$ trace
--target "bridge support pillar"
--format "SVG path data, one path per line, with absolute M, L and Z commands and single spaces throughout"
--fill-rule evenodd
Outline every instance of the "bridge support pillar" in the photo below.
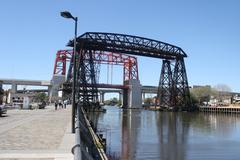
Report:
M 0 106 L 3 102 L 3 100 L 4 90 L 3 90 L 1 82 L 0 83 Z
M 159 101 L 159 105 L 162 107 L 168 107 L 166 108 L 172 107 L 173 103 L 173 93 L 172 89 L 173 87 L 172 72 L 171 65 L 169 60 L 163 60 L 162 63 L 161 75 L 160 76 L 158 92 L 157 97 Z
M 17 84 L 13 83 L 11 88 L 11 92 L 12 94 L 16 94 L 17 92 Z
M 10 99 L 10 103 L 14 102 L 13 101 L 13 96 L 14 98 L 17 92 L 17 84 L 16 83 L 12 83 L 11 90 Z
M 179 110 L 189 111 L 193 109 L 191 104 L 189 87 L 188 84 L 187 75 L 184 60 L 184 58 L 182 57 L 178 58 L 177 57 L 175 64 L 173 76 L 173 85 L 174 83 L 173 89 L 174 95 L 173 93 L 175 107 Z
M 51 81 L 52 87 L 50 89 L 49 96 L 49 100 L 51 101 L 55 101 L 58 97 L 58 91 L 60 87 L 65 81 L 65 76 L 63 75 L 58 75 L 54 74 Z
M 123 103 L 123 94 L 120 90 L 119 95 L 119 101 L 122 105 Z
M 127 93 L 128 97 L 128 108 L 142 108 L 142 102 L 141 87 L 140 81 L 136 79 L 131 79 L 127 81 L 125 81 L 125 84 L 129 85 L 128 94 Z M 124 96 L 126 96 L 125 94 Z
M 142 101 L 144 104 L 145 98 L 145 92 L 143 92 L 142 95 Z
M 129 99 L 128 93 L 128 89 L 123 89 L 123 99 L 122 108 L 128 108 L 128 97 Z
M 104 92 L 100 92 L 100 103 L 102 103 L 103 104 L 105 100 L 104 101 L 104 97 L 105 93 Z
M 48 96 L 50 97 L 51 92 L 52 88 L 52 86 L 48 86 Z M 50 102 L 50 99 L 49 100 Z

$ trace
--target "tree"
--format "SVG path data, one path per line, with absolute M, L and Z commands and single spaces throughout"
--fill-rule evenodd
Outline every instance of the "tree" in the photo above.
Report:
M 115 97 L 113 97 L 110 101 L 112 102 L 110 103 L 117 104 L 118 103 L 118 99 Z
M 191 92 L 190 93 L 190 100 L 193 105 L 195 105 L 199 103 L 199 99 Z
M 219 84 L 215 86 L 214 85 L 215 93 L 215 97 L 217 97 L 217 98 L 221 103 L 222 101 L 223 100 L 225 96 L 230 96 L 231 89 L 228 85 L 224 84 Z
M 224 84 L 216 84 L 218 85 L 214 86 L 214 88 L 216 91 L 223 92 L 231 92 L 231 89 L 228 85 Z
M 47 96 L 45 93 L 37 93 L 35 96 L 35 101 L 37 102 L 41 102 L 46 101 L 48 97 Z
M 193 88 L 191 90 L 191 95 L 192 99 L 195 99 L 193 100 L 198 101 L 199 104 L 202 104 L 204 102 L 209 102 L 210 98 L 213 93 L 213 92 L 210 86 L 203 86 L 199 87 Z
M 151 99 L 153 98 L 145 98 L 144 101 L 145 104 L 151 104 L 153 100 Z

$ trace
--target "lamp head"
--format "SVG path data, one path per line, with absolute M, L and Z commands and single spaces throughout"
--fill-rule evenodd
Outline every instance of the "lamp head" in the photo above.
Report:
M 60 13 L 62 17 L 66 18 L 70 18 L 75 19 L 71 14 L 71 13 L 67 11 L 64 11 Z

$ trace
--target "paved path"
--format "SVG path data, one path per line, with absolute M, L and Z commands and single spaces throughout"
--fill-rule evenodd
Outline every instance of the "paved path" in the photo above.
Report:
M 38 159 L 45 160 L 67 160 L 73 159 L 71 152 L 71 148 L 74 144 L 74 135 L 70 133 L 71 110 L 69 105 L 67 109 L 62 109 L 55 111 L 53 106 L 49 106 L 43 110 L 9 110 L 6 117 L 0 117 L 0 160 L 34 160 Z

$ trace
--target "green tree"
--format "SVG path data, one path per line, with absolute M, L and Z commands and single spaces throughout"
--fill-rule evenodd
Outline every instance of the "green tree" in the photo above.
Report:
M 152 100 L 152 98 L 145 98 L 144 101 L 145 104 L 151 104 Z
M 199 104 L 202 104 L 204 102 L 209 102 L 210 98 L 213 93 L 211 87 L 209 86 L 201 86 L 203 87 L 199 87 L 193 88 L 191 90 L 191 95 L 192 101 L 198 101 Z
M 215 95 L 214 95 L 221 103 L 222 101 L 224 98 L 224 97 L 231 96 L 230 91 L 231 93 L 231 89 L 228 85 L 224 84 L 219 84 L 215 86 L 214 85 L 214 89 Z
M 36 102 L 40 102 L 47 101 L 48 97 L 45 93 L 38 93 L 34 96 L 36 97 L 34 98 Z

